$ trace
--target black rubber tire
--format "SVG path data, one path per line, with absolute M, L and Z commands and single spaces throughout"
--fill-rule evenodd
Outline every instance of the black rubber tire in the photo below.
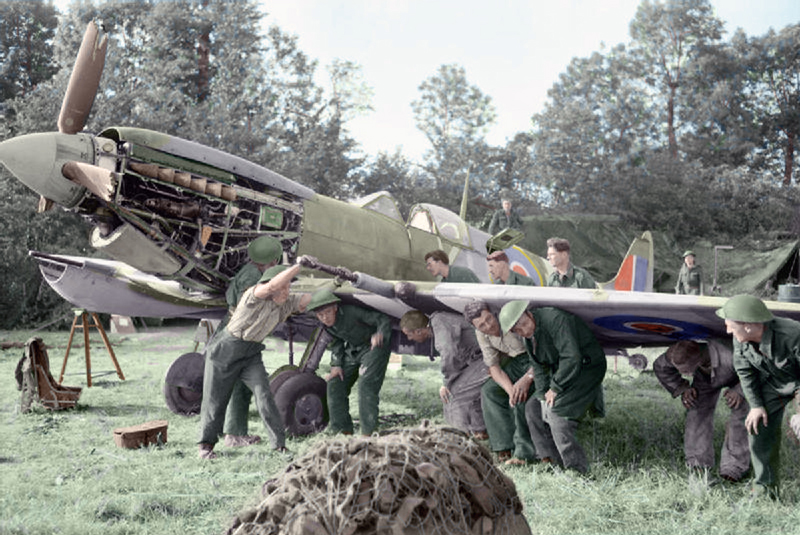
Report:
M 271 374 L 269 378 L 269 383 L 271 392 L 274 397 L 285 381 L 294 376 L 300 373 L 297 366 L 289 365 L 284 365 Z
M 169 367 L 165 377 L 163 391 L 167 407 L 175 414 L 186 416 L 193 416 L 199 414 L 202 400 L 203 382 L 205 359 L 204 355 L 200 353 L 187 353 L 177 358 Z
M 635 354 L 629 356 L 629 363 L 635 370 L 642 371 L 646 369 L 648 364 L 648 360 L 646 356 L 642 354 Z
M 297 373 L 285 380 L 274 392 L 274 397 L 282 418 L 287 434 L 295 436 L 302 436 L 319 432 L 327 426 L 329 419 L 327 401 L 327 386 L 325 380 L 313 373 Z

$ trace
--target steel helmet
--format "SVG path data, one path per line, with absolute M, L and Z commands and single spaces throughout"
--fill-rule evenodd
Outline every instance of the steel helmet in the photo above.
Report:
M 716 314 L 721 318 L 746 323 L 763 323 L 772 320 L 774 316 L 767 308 L 763 301 L 756 297 L 746 294 L 742 294 L 730 298 L 720 309 L 716 310 Z
M 687 250 L 682 254 L 683 258 L 687 257 L 688 256 L 696 256 L 693 250 Z
M 277 239 L 270 236 L 260 236 L 251 242 L 248 246 L 248 255 L 253 262 L 260 264 L 268 264 L 280 260 L 283 252 L 281 242 Z
M 340 299 L 329 290 L 325 289 L 317 291 L 313 294 L 309 303 L 306 308 L 306 311 L 310 312 L 330 304 L 340 302 Z
M 503 306 L 498 316 L 499 322 L 503 333 L 509 332 L 514 325 L 515 325 L 529 305 L 528 301 L 522 300 L 515 300 L 507 303 Z
M 259 283 L 263 283 L 272 280 L 275 276 L 289 268 L 285 265 L 275 265 L 265 270 L 259 280 Z

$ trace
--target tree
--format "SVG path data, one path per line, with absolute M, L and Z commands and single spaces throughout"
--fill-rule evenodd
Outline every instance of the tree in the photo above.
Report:
M 411 104 L 417 128 L 421 130 L 431 144 L 431 149 L 426 155 L 426 171 L 434 178 L 440 204 L 458 211 L 464 178 L 471 168 L 480 167 L 479 163 L 489 152 L 484 139 L 489 127 L 495 121 L 496 112 L 489 96 L 467 81 L 464 68 L 457 65 L 441 65 L 436 74 L 423 81 L 419 87 L 420 97 Z
M 354 189 L 354 193 L 359 196 L 363 196 L 380 191 L 387 191 L 394 197 L 402 214 L 407 217 L 411 207 L 415 204 L 431 197 L 434 187 L 431 179 L 397 149 L 394 153 L 379 152 L 375 159 L 365 164 Z
M 56 10 L 53 5 L 39 0 L 25 0 L 14 2 L 6 1 L 0 2 L 0 103 L 16 97 L 24 97 L 33 90 L 42 82 L 49 80 L 55 73 L 57 68 L 53 60 L 53 40 L 57 24 Z
M 794 156 L 800 134 L 800 23 L 786 27 L 777 33 L 772 30 L 762 37 L 748 40 L 742 36 L 735 43 L 747 69 L 744 93 L 748 96 L 744 105 L 761 127 L 762 148 L 758 150 L 758 160 L 765 162 L 768 168 L 782 169 L 783 186 L 790 186 L 794 172 Z
M 666 129 L 669 151 L 673 158 L 677 158 L 678 148 L 676 118 L 679 92 L 686 82 L 684 78 L 687 63 L 693 59 L 701 48 L 720 39 L 723 27 L 722 22 L 713 16 L 713 8 L 708 0 L 667 0 L 663 3 L 659 1 L 644 0 L 639 6 L 630 27 L 634 50 L 642 56 L 646 83 L 666 99 Z
M 748 97 L 745 87 L 747 70 L 743 63 L 743 59 L 736 46 L 727 42 L 704 47 L 687 67 L 689 78 L 693 80 L 692 91 L 685 92 L 684 119 L 690 126 L 682 137 L 682 149 L 688 160 L 701 160 L 705 166 L 714 167 L 721 166 L 736 167 L 749 165 L 749 157 L 759 142 L 760 134 L 754 115 L 745 105 Z M 739 30 L 732 40 L 746 39 L 743 32 Z
M 604 54 L 596 52 L 587 58 L 574 58 L 548 93 L 549 99 L 542 113 L 533 116 L 535 161 L 537 182 L 549 191 L 547 203 L 557 208 L 614 212 L 617 205 L 617 196 L 610 193 L 619 175 L 619 168 L 639 163 L 644 152 L 658 144 L 653 135 L 654 118 L 649 100 L 636 73 L 639 67 L 632 55 L 621 45 Z
M 0 113 L 5 137 L 14 136 L 17 108 L 13 99 L 26 97 L 54 75 L 57 70 L 57 66 L 53 59 L 53 39 L 57 25 L 56 11 L 52 4 L 46 4 L 40 0 L 27 0 L 18 2 L 0 1 Z

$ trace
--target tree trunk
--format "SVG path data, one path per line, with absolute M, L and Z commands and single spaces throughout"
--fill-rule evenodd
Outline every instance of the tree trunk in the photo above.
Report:
M 673 159 L 677 158 L 678 154 L 677 143 L 674 127 L 674 108 L 676 89 L 675 84 L 670 84 L 670 93 L 668 101 L 668 140 L 670 153 Z
M 785 163 L 784 178 L 783 182 L 784 186 L 790 186 L 793 172 L 793 162 L 795 138 L 795 132 L 787 132 L 787 140 L 785 150 Z

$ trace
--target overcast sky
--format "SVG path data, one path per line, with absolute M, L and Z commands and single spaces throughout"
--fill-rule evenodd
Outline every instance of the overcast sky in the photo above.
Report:
M 299 48 L 325 66 L 335 57 L 361 64 L 366 82 L 374 88 L 373 113 L 353 121 L 349 128 L 369 155 L 381 150 L 393 152 L 398 145 L 409 157 L 418 158 L 427 147 L 427 140 L 415 127 L 410 103 L 419 97 L 418 85 L 444 64 L 459 64 L 465 68 L 467 80 L 493 99 L 499 118 L 487 137 L 490 143 L 500 145 L 520 131 L 530 129 L 530 116 L 542 110 L 549 89 L 573 57 L 586 57 L 595 51 L 629 41 L 628 28 L 640 0 L 406 0 L 262 0 L 268 21 L 299 37 Z M 726 40 L 741 26 L 749 36 L 762 36 L 771 27 L 777 31 L 790 24 L 800 22 L 800 0 L 711 0 L 718 17 L 725 22 Z

